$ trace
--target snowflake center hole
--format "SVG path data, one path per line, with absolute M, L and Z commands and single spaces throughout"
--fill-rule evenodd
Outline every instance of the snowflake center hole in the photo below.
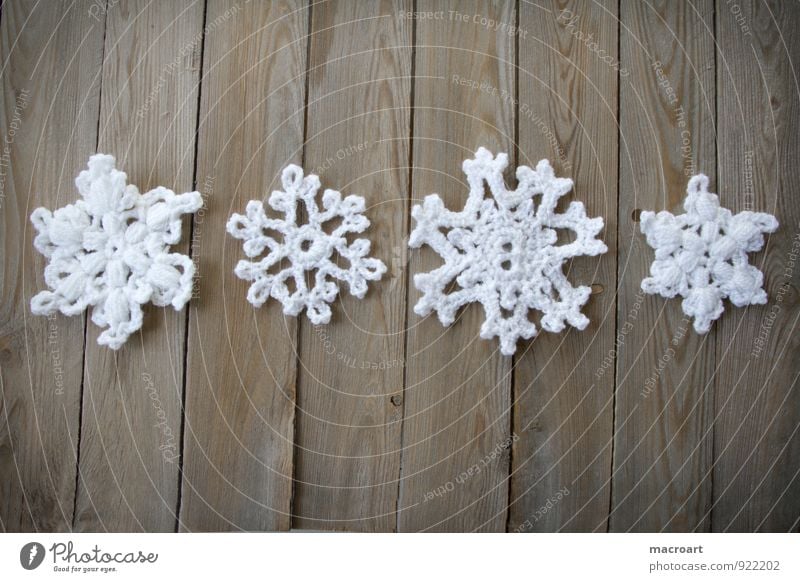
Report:
M 304 252 L 308 252 L 310 250 L 313 243 L 310 239 L 306 239 L 302 241 L 300 245 L 300 249 Z
M 575 241 L 577 237 L 574 231 L 566 228 L 560 228 L 555 230 L 556 234 L 556 246 L 563 246 L 571 243 Z

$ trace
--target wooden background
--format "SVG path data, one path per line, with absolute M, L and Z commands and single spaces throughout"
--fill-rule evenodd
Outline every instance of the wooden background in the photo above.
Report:
M 306 529 L 376 531 L 797 531 L 800 518 L 800 362 L 798 354 L 800 215 L 800 85 L 800 4 L 741 0 L 551 2 L 337 1 L 6 0 L 0 8 L 0 172 L 0 287 L 0 528 L 5 531 L 186 531 Z M 407 251 L 411 204 L 436 191 L 455 210 L 467 197 L 460 163 L 480 146 L 508 153 L 514 165 L 549 157 L 593 215 L 604 217 L 607 255 L 576 260 L 568 268 L 572 283 L 592 285 L 589 328 L 522 342 L 514 359 L 501 356 L 496 342 L 478 339 L 482 311 L 473 304 L 450 329 L 412 312 L 418 296 L 411 277 L 438 264 L 431 250 Z M 201 190 L 206 206 L 186 224 L 180 250 L 191 253 L 198 267 L 194 299 L 182 312 L 147 308 L 143 330 L 116 353 L 96 344 L 98 329 L 84 317 L 32 317 L 27 304 L 42 283 L 43 258 L 34 251 L 29 215 L 36 206 L 59 207 L 76 199 L 73 179 L 94 151 L 109 152 L 142 190 L 162 184 L 178 191 Z M 362 302 L 343 294 L 327 327 L 284 316 L 274 301 L 255 311 L 245 299 L 247 284 L 231 274 L 242 247 L 224 232 L 227 216 L 278 187 L 280 170 L 291 161 L 320 174 L 325 186 L 366 196 L 373 250 L 390 268 Z M 636 223 L 641 209 L 680 211 L 688 176 L 704 171 L 726 207 L 774 212 L 782 226 L 752 260 L 764 270 L 770 305 L 728 310 L 706 336 L 695 335 L 677 302 L 640 294 L 639 285 L 653 256 Z

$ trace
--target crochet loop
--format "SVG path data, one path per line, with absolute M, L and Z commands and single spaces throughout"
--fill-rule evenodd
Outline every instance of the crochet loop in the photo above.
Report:
M 508 156 L 502 152 L 495 157 L 486 148 L 478 148 L 474 158 L 463 161 L 463 167 L 470 189 L 463 211 L 457 212 L 447 210 L 438 194 L 426 196 L 422 205 L 415 205 L 411 211 L 416 225 L 410 236 L 409 246 L 414 249 L 426 244 L 444 259 L 444 265 L 434 271 L 415 275 L 414 284 L 423 294 L 414 309 L 417 314 L 424 316 L 435 310 L 444 326 L 452 324 L 459 309 L 467 303 L 480 302 L 486 317 L 479 333 L 483 339 L 499 337 L 501 353 L 508 356 L 515 354 L 517 341 L 534 337 L 538 332 L 536 325 L 528 319 L 530 309 L 542 312 L 541 327 L 550 332 L 562 332 L 566 323 L 583 330 L 590 321 L 580 311 L 592 291 L 586 286 L 573 287 L 563 274 L 563 263 L 570 258 L 584 255 L 595 256 L 607 251 L 606 245 L 595 237 L 603 228 L 603 218 L 588 218 L 582 202 L 572 202 L 564 214 L 556 213 L 557 201 L 572 189 L 572 180 L 557 177 L 547 160 L 540 161 L 534 171 L 525 165 L 517 168 L 518 187 L 508 191 L 502 174 L 508 165 Z M 557 229 L 570 229 L 575 235 L 573 242 L 557 245 Z M 487 184 L 492 198 L 485 197 Z M 451 291 L 454 282 L 459 286 Z
M 370 243 L 365 239 L 357 239 L 349 244 L 346 235 L 364 232 L 371 222 L 364 216 L 365 202 L 363 197 L 351 195 L 343 199 L 338 191 L 324 190 L 321 211 L 316 199 L 320 184 L 319 178 L 313 174 L 306 177 L 299 166 L 289 165 L 282 172 L 281 181 L 284 191 L 273 191 L 268 200 L 269 207 L 285 216 L 280 219 L 269 218 L 261 201 L 249 201 L 245 215 L 233 214 L 228 221 L 227 230 L 233 237 L 244 241 L 243 249 L 249 260 L 240 260 L 235 269 L 237 277 L 252 282 L 248 292 L 248 301 L 258 308 L 271 297 L 281 302 L 285 315 L 297 316 L 305 307 L 308 318 L 315 324 L 329 323 L 331 315 L 329 304 L 337 297 L 339 290 L 338 281 L 347 282 L 352 295 L 362 299 L 367 292 L 367 280 L 379 280 L 386 269 L 382 261 L 369 257 Z M 301 201 L 306 212 L 307 223 L 298 225 L 298 205 Z M 340 218 L 341 223 L 329 233 L 322 227 L 326 223 Z M 349 262 L 349 268 L 341 268 L 334 260 L 336 254 Z M 315 271 L 314 285 L 307 285 L 306 272 Z M 279 234 L 283 240 L 278 242 L 271 234 Z M 283 267 L 285 259 L 289 266 Z
M 92 320 L 96 325 L 108 328 L 97 337 L 99 343 L 118 350 L 133 333 L 142 327 L 142 305 L 149 302 L 159 306 L 171 305 L 179 311 L 191 297 L 194 266 L 189 256 L 168 252 L 168 247 L 181 239 L 181 215 L 194 212 L 203 205 L 199 191 L 178 195 L 166 188 L 158 187 L 142 195 L 135 186 L 127 184 L 127 175 L 115 168 L 115 159 L 109 155 L 97 154 L 90 157 L 87 170 L 81 171 L 75 182 L 82 198 L 54 212 L 39 207 L 31 215 L 31 221 L 38 234 L 34 240 L 35 248 L 50 260 L 44 274 L 49 290 L 42 291 L 31 299 L 31 311 L 37 315 L 48 315 L 57 311 L 69 316 L 81 313 L 89 306 L 93 306 Z
M 686 315 L 694 318 L 693 327 L 697 333 L 708 333 L 713 321 L 719 318 L 724 311 L 723 299 L 728 298 L 737 307 L 766 303 L 767 295 L 763 288 L 763 273 L 749 264 L 747 253 L 760 250 L 764 243 L 763 233 L 772 233 L 779 227 L 776 218 L 769 214 L 746 211 L 733 215 L 730 210 L 720 207 L 718 196 L 708 191 L 709 178 L 701 173 L 692 177 L 688 182 L 683 214 L 676 216 L 666 211 L 641 213 L 640 226 L 649 246 L 655 250 L 655 258 L 650 268 L 650 276 L 643 280 L 641 286 L 645 292 L 671 298 L 679 295 L 683 297 L 682 310 Z

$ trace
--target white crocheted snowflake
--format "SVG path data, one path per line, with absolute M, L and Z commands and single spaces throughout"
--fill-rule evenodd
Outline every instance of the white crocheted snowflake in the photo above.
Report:
M 268 218 L 262 201 L 249 201 L 245 215 L 233 214 L 227 225 L 228 232 L 236 238 L 244 240 L 244 253 L 254 260 L 267 251 L 266 255 L 256 261 L 240 260 L 235 269 L 236 276 L 252 283 L 247 296 L 250 303 L 258 308 L 271 296 L 282 303 L 285 315 L 297 316 L 305 306 L 308 318 L 316 325 L 328 323 L 331 316 L 330 303 L 336 298 L 339 288 L 337 281 L 347 282 L 352 295 L 362 299 L 367 291 L 367 280 L 380 280 L 386 268 L 382 261 L 367 256 L 370 250 L 370 241 L 358 238 L 349 244 L 347 234 L 363 232 L 371 222 L 364 216 L 365 202 L 362 196 L 350 195 L 342 199 L 340 192 L 326 189 L 322 196 L 322 210 L 318 207 L 316 196 L 321 184 L 317 175 L 305 176 L 299 166 L 289 165 L 282 172 L 283 191 L 273 191 L 268 201 L 270 208 L 283 214 L 284 218 Z M 300 201 L 308 220 L 303 224 L 298 223 Z M 346 268 L 336 265 L 335 254 L 347 260 L 350 265 Z M 307 285 L 306 272 L 315 271 L 312 286 Z M 323 227 L 327 223 L 340 222 L 328 234 Z M 276 234 L 283 238 L 281 242 L 273 238 Z M 283 259 L 288 259 L 288 265 L 282 266 Z
M 724 310 L 723 299 L 728 298 L 737 307 L 766 303 L 768 297 L 763 289 L 763 273 L 749 264 L 747 253 L 760 250 L 764 243 L 763 233 L 772 233 L 779 227 L 776 218 L 770 214 L 745 211 L 734 215 L 727 208 L 721 208 L 716 194 L 708 192 L 708 178 L 701 174 L 690 178 L 684 203 L 685 214 L 676 216 L 666 211 L 641 213 L 641 232 L 646 235 L 647 242 L 655 251 L 655 259 L 650 268 L 651 276 L 643 280 L 641 286 L 645 292 L 669 298 L 681 295 L 683 313 L 694 318 L 694 328 L 698 334 L 708 332 L 713 321 L 720 317 Z
M 564 213 L 556 213 L 557 201 L 572 189 L 572 180 L 556 177 L 547 159 L 540 161 L 535 170 L 523 165 L 516 169 L 518 184 L 516 190 L 507 190 L 502 174 L 508 164 L 508 155 L 500 153 L 495 159 L 487 149 L 479 148 L 474 159 L 464 160 L 463 167 L 470 189 L 464 210 L 457 212 L 448 211 L 437 194 L 426 196 L 422 205 L 415 205 L 411 213 L 417 223 L 410 237 L 409 246 L 415 249 L 426 243 L 445 260 L 444 265 L 433 271 L 415 275 L 414 284 L 423 294 L 413 310 L 423 317 L 435 309 L 442 324 L 446 326 L 452 323 L 459 308 L 470 302 L 481 302 L 486 317 L 480 331 L 481 338 L 488 339 L 499 335 L 501 353 L 513 356 L 519 338 L 529 339 L 537 335 L 537 327 L 529 318 L 529 309 L 542 312 L 541 327 L 550 332 L 562 332 L 566 323 L 583 330 L 590 321 L 581 311 L 591 292 L 588 286 L 572 287 L 561 270 L 566 259 L 582 255 L 594 256 L 608 251 L 606 245 L 595 237 L 603 227 L 603 218 L 588 218 L 582 202 L 572 202 Z M 567 244 L 557 244 L 557 228 L 574 231 L 575 240 Z M 487 184 L 493 197 L 484 196 Z M 536 195 L 542 196 L 537 205 L 534 201 Z M 459 288 L 450 291 L 454 281 Z
M 171 305 L 178 311 L 190 299 L 194 266 L 189 256 L 168 252 L 168 246 L 179 242 L 181 235 L 181 214 L 196 212 L 203 204 L 199 191 L 179 195 L 161 186 L 142 195 L 134 185 L 127 185 L 126 173 L 115 169 L 115 158 L 109 155 L 98 154 L 90 157 L 87 170 L 81 172 L 74 182 L 83 199 L 52 212 L 45 208 L 37 208 L 30 218 L 38 233 L 34 241 L 35 248 L 50 260 L 43 275 L 50 290 L 42 291 L 31 299 L 31 311 L 38 315 L 48 315 L 57 311 L 69 316 L 79 314 L 92 305 L 92 320 L 96 325 L 108 328 L 99 335 L 98 343 L 117 350 L 142 324 L 142 305 L 149 302 L 159 306 Z

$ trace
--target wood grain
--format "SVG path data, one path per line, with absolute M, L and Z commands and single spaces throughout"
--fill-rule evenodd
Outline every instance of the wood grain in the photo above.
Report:
M 640 281 L 648 275 L 653 254 L 639 230 L 638 216 L 640 209 L 681 213 L 689 176 L 703 171 L 714 182 L 714 57 L 711 31 L 713 8 L 710 2 L 677 5 L 669 2 L 621 2 L 621 62 L 631 75 L 620 83 L 620 117 L 619 280 L 617 334 L 625 333 L 617 349 L 615 430 L 610 529 L 614 531 L 666 531 L 709 530 L 706 511 L 711 503 L 712 421 L 713 413 L 714 334 L 697 335 L 680 308 L 680 300 L 642 295 Z
M 324 187 L 364 196 L 371 225 L 365 236 L 372 242 L 370 255 L 381 259 L 389 269 L 380 282 L 372 283 L 364 300 L 353 298 L 342 284 L 330 324 L 315 327 L 302 315 L 297 419 L 295 513 L 295 527 L 363 531 L 391 531 L 395 526 L 400 461 L 406 289 L 404 264 L 408 208 L 408 198 L 411 73 L 411 21 L 398 16 L 413 5 L 404 1 L 372 3 L 324 2 L 313 6 L 309 63 L 309 104 L 305 162 L 307 171 L 319 174 Z
M 268 5 L 215 0 L 209 2 L 206 27 L 218 22 L 206 37 L 198 152 L 198 187 L 202 188 L 206 202 L 204 214 L 195 220 L 192 247 L 199 270 L 197 296 L 190 306 L 184 464 L 180 526 L 186 531 L 252 530 L 287 530 L 290 526 L 296 363 L 296 319 L 282 315 L 281 306 L 273 301 L 256 310 L 246 301 L 248 283 L 235 278 L 233 268 L 244 255 L 240 241 L 228 236 L 224 226 L 232 212 L 243 212 L 248 200 L 268 198 L 270 192 L 280 188 L 280 172 L 287 163 L 301 163 L 305 93 L 307 13 L 306 2 L 276 2 Z
M 3 298 L 0 309 L 0 531 L 70 531 L 74 507 L 83 350 L 83 317 L 33 317 L 28 309 L 31 296 L 46 287 L 42 273 L 47 261 L 33 247 L 34 232 L 28 217 L 37 206 L 57 207 L 73 201 L 77 195 L 72 179 L 95 149 L 104 22 L 91 17 L 81 5 L 60 12 L 33 1 L 3 2 L 0 24 L 0 60 L 3 64 L 0 97 L 0 250 L 0 286 Z
M 519 57 L 519 163 L 533 166 L 541 158 L 550 158 L 558 175 L 573 178 L 575 185 L 569 200 L 583 200 L 589 216 L 604 216 L 605 228 L 601 235 L 610 250 L 600 258 L 581 258 L 564 267 L 572 285 L 590 285 L 596 290 L 583 310 L 592 322 L 586 330 L 555 334 L 542 333 L 532 342 L 519 345 L 514 372 L 514 435 L 509 527 L 510 531 L 589 531 L 606 529 L 610 490 L 614 371 L 602 367 L 603 360 L 613 361 L 615 326 L 617 175 L 617 97 L 619 62 L 617 51 L 617 3 L 547 2 L 535 5 L 522 3 L 520 16 Z M 578 39 L 593 36 L 599 46 L 594 52 Z
M 466 307 L 451 327 L 443 328 L 434 314 L 422 319 L 412 309 L 421 294 L 411 284 L 408 302 L 408 337 L 402 465 L 398 521 L 400 530 L 504 531 L 506 523 L 510 446 L 511 361 L 501 355 L 496 341 L 480 340 L 479 329 L 485 315 L 477 303 Z M 509 25 L 517 22 L 513 3 L 418 2 L 418 12 L 441 12 L 442 19 L 421 19 L 417 22 L 416 45 L 412 186 L 414 202 L 418 203 L 428 194 L 439 193 L 448 209 L 462 209 L 469 190 L 460 167 L 481 145 L 495 152 L 512 152 L 514 147 L 514 102 L 498 97 L 501 90 L 514 94 L 515 41 L 512 36 L 471 21 L 476 15 Z M 412 251 L 408 277 L 434 269 L 442 263 L 430 248 Z M 498 95 L 459 84 L 460 78 L 497 89 Z
M 366 531 L 796 531 L 800 525 L 800 364 L 794 356 L 800 346 L 800 206 L 798 202 L 800 7 L 770 0 L 599 1 L 311 0 L 221 0 L 46 3 L 10 0 L 0 6 L 0 431 L 0 531 L 260 531 L 296 529 Z M 507 181 L 514 186 L 513 167 L 546 158 L 576 185 L 568 199 L 585 201 L 589 215 L 604 217 L 607 255 L 574 260 L 567 268 L 570 282 L 592 286 L 588 329 L 522 341 L 514 359 L 500 356 L 498 342 L 479 339 L 483 310 L 471 304 L 448 329 L 412 311 L 419 297 L 412 277 L 442 264 L 430 249 L 407 251 L 411 206 L 438 192 L 449 209 L 461 209 L 468 193 L 461 165 L 480 146 L 511 155 Z M 83 317 L 32 317 L 28 302 L 43 285 L 44 259 L 33 249 L 29 215 L 36 206 L 57 208 L 75 200 L 74 178 L 94 151 L 114 154 L 131 182 L 145 190 L 157 185 L 203 192 L 205 208 L 185 223 L 180 252 L 191 252 L 197 267 L 194 298 L 185 312 L 147 307 L 144 326 L 118 353 L 95 344 L 100 330 Z M 290 162 L 320 175 L 324 187 L 365 196 L 372 252 L 389 270 L 359 301 L 342 288 L 327 326 L 285 316 L 275 300 L 256 310 L 246 301 L 247 285 L 232 273 L 243 247 L 224 230 L 229 216 L 280 187 L 280 171 Z M 695 334 L 677 299 L 668 300 L 639 291 L 654 256 L 640 232 L 640 210 L 681 212 L 688 177 L 705 172 L 727 208 L 775 213 L 782 225 L 752 261 L 764 271 L 768 305 L 727 309 L 708 335 Z
M 717 358 L 720 363 L 716 384 L 714 447 L 714 502 L 710 512 L 713 531 L 797 531 L 800 508 L 800 434 L 799 384 L 800 364 L 797 358 L 800 341 L 797 331 L 800 318 L 800 267 L 796 261 L 800 246 L 800 182 L 796 170 L 800 159 L 797 127 L 800 122 L 800 96 L 797 83 L 797 64 L 800 60 L 800 40 L 796 34 L 800 21 L 800 7 L 792 3 L 744 3 L 739 14 L 718 1 L 717 34 L 719 45 L 717 79 L 719 143 L 719 192 L 722 203 L 735 212 L 749 210 L 776 214 L 781 228 L 769 237 L 764 251 L 750 256 L 750 261 L 764 272 L 764 286 L 769 296 L 768 305 L 736 309 L 726 304 L 726 312 L 718 323 Z
M 81 531 L 175 531 L 179 479 L 180 437 L 186 313 L 151 306 L 145 309 L 143 329 L 116 352 L 97 344 L 98 326 L 88 325 L 80 448 L 79 480 L 74 529 Z M 202 37 L 203 2 L 184 3 L 155 3 L 144 0 L 108 5 L 98 150 L 116 156 L 118 165 L 143 192 L 161 184 L 180 193 L 192 190 L 200 41 Z M 172 247 L 179 252 L 188 252 L 189 219 L 184 219 L 184 241 Z

